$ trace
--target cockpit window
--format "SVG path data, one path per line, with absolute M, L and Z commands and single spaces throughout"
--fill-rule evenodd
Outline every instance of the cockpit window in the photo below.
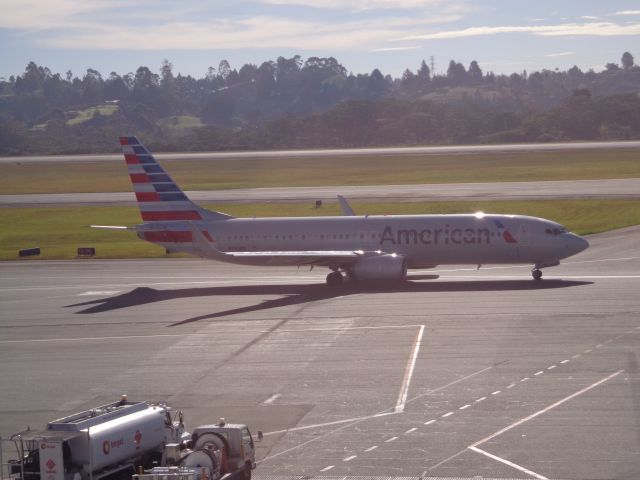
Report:
M 545 228 L 545 233 L 551 235 L 558 235 L 562 234 L 567 233 L 567 230 L 564 228 L 547 228 L 546 230 Z

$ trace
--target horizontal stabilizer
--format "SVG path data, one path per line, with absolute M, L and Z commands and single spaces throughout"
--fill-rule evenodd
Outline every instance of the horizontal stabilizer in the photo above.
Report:
M 131 230 L 135 231 L 136 229 L 135 227 L 119 226 L 96 225 L 95 225 L 91 225 L 88 227 L 93 228 L 101 229 L 122 230 Z

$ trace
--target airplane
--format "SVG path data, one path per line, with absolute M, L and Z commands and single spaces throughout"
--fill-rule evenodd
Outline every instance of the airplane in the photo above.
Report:
M 531 216 L 487 214 L 480 212 L 472 214 L 422 215 L 356 215 L 343 197 L 338 196 L 343 216 L 304 217 L 240 218 L 203 208 L 193 203 L 164 170 L 151 153 L 136 137 L 121 137 L 120 142 L 143 222 L 135 227 L 91 226 L 97 228 L 113 228 L 134 230 L 141 239 L 163 246 L 167 252 L 184 252 L 209 259 L 238 264 L 258 266 L 318 266 L 330 268 L 325 282 L 330 286 L 340 286 L 345 278 L 356 281 L 406 281 L 408 269 L 426 269 L 444 265 L 528 264 L 532 265 L 532 279 L 541 280 L 543 268 L 559 265 L 561 260 L 585 250 L 589 245 L 585 239 L 571 232 L 556 222 Z

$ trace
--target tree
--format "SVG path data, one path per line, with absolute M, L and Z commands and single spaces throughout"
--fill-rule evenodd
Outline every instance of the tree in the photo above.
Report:
M 164 59 L 162 63 L 160 71 L 161 73 L 161 85 L 166 88 L 168 86 L 173 83 L 174 77 L 172 72 L 173 64 L 166 59 Z
M 470 81 L 473 85 L 481 84 L 483 79 L 483 74 L 477 62 L 478 61 L 473 60 L 470 64 L 468 71 L 468 77 Z
M 458 63 L 451 59 L 447 72 L 447 77 L 449 81 L 452 86 L 458 86 L 463 85 L 466 81 L 467 77 L 467 73 L 464 66 L 460 63 Z
M 421 65 L 417 72 L 418 77 L 422 80 L 421 81 L 426 83 L 430 80 L 431 74 L 430 70 L 426 63 L 424 59 L 423 59 L 421 63 Z
M 634 57 L 628 52 L 624 52 L 621 59 L 622 65 L 625 70 L 627 70 L 631 69 L 634 65 Z

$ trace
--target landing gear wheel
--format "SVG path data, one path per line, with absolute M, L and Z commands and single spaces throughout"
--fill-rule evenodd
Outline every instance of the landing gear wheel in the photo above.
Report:
M 538 269 L 534 269 L 532 272 L 532 276 L 534 280 L 538 281 L 542 279 L 542 271 Z
M 326 280 L 327 285 L 331 287 L 337 287 L 341 286 L 343 282 L 343 278 L 342 274 L 338 271 L 333 271 L 327 275 Z

